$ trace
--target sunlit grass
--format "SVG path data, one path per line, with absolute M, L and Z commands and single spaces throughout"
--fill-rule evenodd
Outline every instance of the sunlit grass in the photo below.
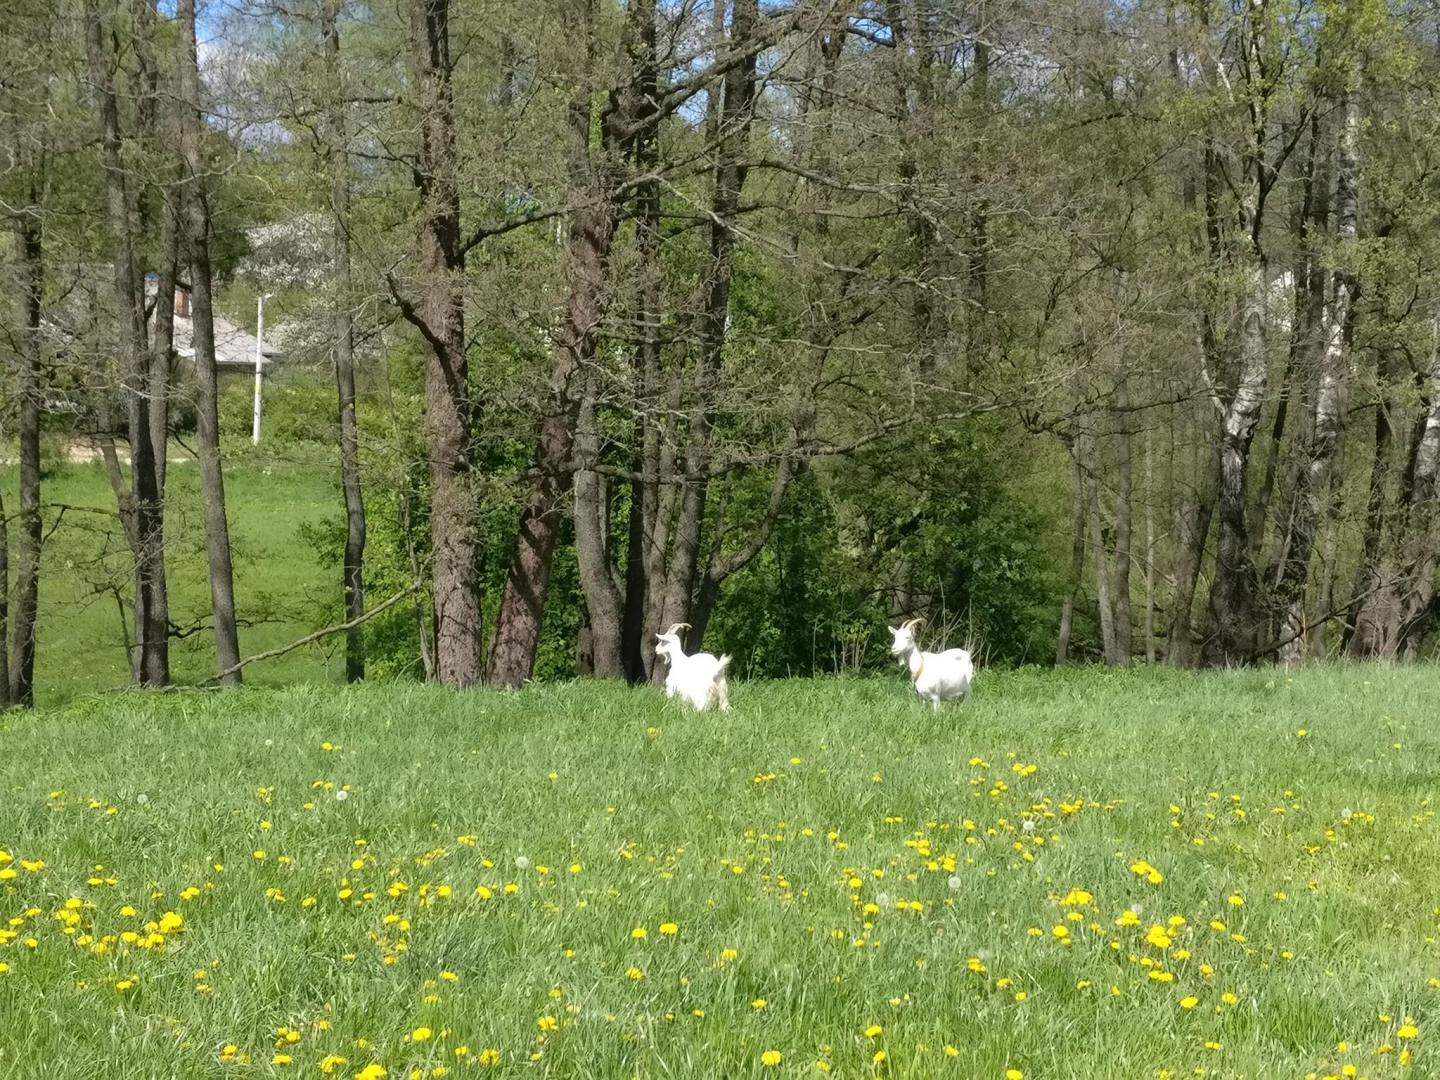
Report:
M 1432 667 L 1193 676 L 1177 672 L 983 674 L 974 702 L 934 714 L 909 698 L 902 679 L 736 685 L 730 715 L 689 715 L 649 691 L 575 683 L 514 695 L 401 687 L 111 697 L 0 720 L 0 876 L 0 1076 L 356 1075 L 375 1065 L 393 1077 L 485 1074 L 627 1077 L 781 1075 L 1007 1077 L 1348 1076 L 1433 1076 L 1440 1009 L 1440 836 L 1437 832 L 1440 680 Z
M 129 625 L 132 563 L 115 511 L 115 500 L 101 464 L 59 464 L 49 449 L 42 489 L 47 540 L 43 551 L 36 679 L 37 696 L 42 704 L 63 702 L 75 695 L 124 686 L 130 679 L 126 646 L 134 629 Z M 314 523 L 341 512 L 331 463 L 287 461 L 254 455 L 243 466 L 229 469 L 226 482 L 242 652 L 257 653 L 292 641 L 334 618 L 325 616 L 339 601 L 339 571 L 326 567 L 300 534 L 302 522 Z M 183 633 L 171 645 L 172 671 L 177 682 L 198 682 L 215 673 L 214 649 L 208 613 L 211 609 L 196 468 L 192 461 L 176 461 L 168 469 L 167 561 L 172 623 Z M 304 680 L 337 680 L 343 677 L 343 659 L 308 648 L 249 669 L 246 677 L 264 686 Z M 14 467 L 0 468 L 0 486 L 9 507 L 16 504 Z M 116 592 L 126 599 L 123 619 Z

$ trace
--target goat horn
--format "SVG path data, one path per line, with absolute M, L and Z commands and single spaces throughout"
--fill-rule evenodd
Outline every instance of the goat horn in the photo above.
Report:
M 670 625 L 666 633 L 669 634 L 674 634 L 681 629 L 691 629 L 690 623 L 678 622 Z
M 922 623 L 925 621 L 924 617 L 917 617 L 909 620 L 902 624 L 902 629 L 909 629 L 917 624 Z

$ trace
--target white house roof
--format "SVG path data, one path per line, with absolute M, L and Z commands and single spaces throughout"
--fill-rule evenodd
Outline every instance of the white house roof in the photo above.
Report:
M 216 314 L 214 321 L 216 364 L 221 369 L 245 368 L 253 370 L 255 365 L 256 339 L 254 335 Z M 174 350 L 177 355 L 194 361 L 193 319 L 177 315 L 174 320 Z M 262 368 L 268 366 L 282 351 L 267 339 L 262 346 Z

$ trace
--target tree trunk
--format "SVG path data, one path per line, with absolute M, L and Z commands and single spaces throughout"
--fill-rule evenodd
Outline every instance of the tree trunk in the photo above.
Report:
M 448 0 L 410 0 L 412 61 L 419 120 L 419 139 L 415 175 L 422 217 L 419 270 L 424 282 L 423 312 L 401 307 L 425 340 L 425 433 L 431 478 L 431 565 L 435 631 L 434 668 L 437 681 L 450 686 L 469 686 L 482 679 L 483 625 L 478 575 L 476 513 L 471 439 L 475 415 L 468 382 L 463 297 L 464 254 L 460 241 L 461 209 L 457 172 Z
M 1296 497 L 1291 538 L 1281 573 L 1278 595 L 1281 617 L 1279 626 L 1278 658 L 1287 665 L 1302 662 L 1307 651 L 1305 610 L 1306 590 L 1315 539 L 1330 498 L 1331 472 L 1343 426 L 1343 396 L 1353 319 L 1354 277 L 1344 269 L 1334 270 L 1330 304 L 1325 316 L 1325 344 L 1321 355 L 1319 381 L 1315 402 L 1311 441 Z M 1358 209 L 1358 106 L 1352 94 L 1344 103 L 1336 173 L 1336 236 L 1341 245 L 1353 246 L 1357 233 Z
M 0 497 L 0 581 L 6 586 L 0 589 L 0 643 L 7 641 L 9 636 L 9 588 L 9 545 L 8 528 L 3 499 Z M 11 703 L 11 678 L 9 670 L 9 658 L 7 650 L 0 647 L 0 709 L 7 708 Z
M 157 635 L 164 632 L 163 656 L 151 665 L 162 667 L 168 682 L 168 640 L 170 632 L 164 515 L 169 434 L 169 400 L 174 359 L 174 314 L 176 279 L 182 229 L 175 182 L 181 175 L 176 163 L 167 161 L 161 168 L 162 181 L 159 186 L 161 213 L 156 292 L 153 311 L 154 328 L 148 361 L 148 413 L 157 510 L 152 526 L 150 619 Z M 162 108 L 159 65 L 155 53 L 157 43 L 163 40 L 168 22 L 158 13 L 158 0 L 130 0 L 136 23 L 135 43 L 142 91 L 137 106 L 137 125 L 143 138 L 150 140 L 148 150 L 163 160 L 174 140 L 166 141 L 175 132 Z M 148 236 L 147 204 L 143 198 L 137 200 L 136 237 Z
M 19 510 L 20 530 L 13 624 L 13 656 L 3 680 L 9 704 L 31 707 L 34 702 L 34 673 L 42 535 L 40 455 L 41 353 L 43 254 L 38 192 L 32 182 L 29 206 L 16 215 L 16 251 L 19 262 L 23 319 L 17 361 L 17 381 L 19 424 Z M 0 572 L 0 592 L 8 589 L 8 577 Z M 0 547 L 8 553 L 8 538 L 0 534 Z M 0 629 L 0 655 L 5 651 L 6 637 Z
M 1367 493 L 1366 512 L 1360 561 L 1355 576 L 1350 600 L 1347 606 L 1340 647 L 1342 655 L 1347 653 L 1354 633 L 1356 617 L 1365 599 L 1365 592 L 1373 583 L 1387 518 L 1386 496 L 1393 467 L 1393 434 L 1391 414 L 1396 405 L 1388 391 L 1376 405 L 1373 458 Z
M 1154 503 L 1155 499 L 1153 456 L 1153 433 L 1147 429 L 1145 436 L 1145 526 L 1146 530 L 1145 553 L 1145 592 L 1146 602 L 1144 620 L 1144 657 L 1146 665 L 1157 661 L 1157 645 L 1155 635 L 1155 541 Z
M 627 531 L 627 549 L 621 651 L 626 680 L 632 683 L 645 682 L 653 656 L 653 636 L 646 633 L 645 619 L 651 585 L 650 569 L 658 557 L 654 547 L 658 528 L 661 419 L 659 415 L 660 347 L 659 336 L 661 320 L 659 259 L 661 198 L 660 182 L 654 178 L 641 181 L 635 196 L 636 293 L 635 308 L 638 330 L 633 369 L 639 402 L 636 427 L 637 470 L 642 478 L 632 482 Z M 647 3 L 642 19 L 641 36 L 643 55 L 637 84 L 643 101 L 654 100 L 658 81 L 653 4 Z M 634 149 L 634 167 L 641 176 L 654 172 L 658 157 L 655 129 L 648 128 L 637 137 Z
M 683 496 L 684 482 L 679 473 L 676 427 L 682 403 L 683 383 L 677 372 L 671 379 L 665 402 L 663 427 L 657 430 L 654 449 L 646 445 L 647 467 L 653 459 L 655 482 L 654 508 L 651 527 L 646 539 L 646 605 L 640 644 L 643 676 L 656 682 L 663 681 L 664 673 L 656 658 L 654 632 L 662 628 L 668 587 L 668 571 L 672 549 L 672 539 L 678 532 L 676 508 Z
M 1435 337 L 1424 387 L 1425 409 L 1413 435 L 1409 475 L 1402 487 L 1399 507 L 1387 550 L 1379 559 L 1359 602 L 1348 650 L 1350 657 L 1372 659 L 1414 655 L 1434 618 L 1437 565 L 1440 561 L 1440 317 L 1434 324 Z
M 1089 517 L 1096 586 L 1097 613 L 1100 625 L 1105 664 L 1113 666 L 1120 662 L 1114 625 L 1114 609 L 1111 602 L 1108 560 L 1103 534 L 1101 518 L 1103 505 L 1098 481 L 1090 507 Z
M 178 191 L 172 187 L 161 192 L 164 203 L 160 247 L 160 256 L 155 307 L 150 376 L 150 421 L 156 488 L 163 502 L 166 492 L 170 394 L 174 361 L 174 334 L 175 300 L 181 231 Z M 168 624 L 168 592 L 162 590 L 161 595 L 165 602 L 165 616 Z M 160 585 L 165 586 L 165 576 L 161 574 Z
M 537 474 L 524 503 L 491 648 L 488 677 L 495 686 L 519 687 L 530 677 L 538 645 L 556 544 L 563 521 L 564 500 L 573 480 L 571 460 L 587 369 L 593 359 L 600 322 L 607 299 L 606 271 L 619 211 L 613 191 L 613 144 L 606 133 L 598 150 L 591 146 L 593 75 L 589 62 L 569 104 L 570 163 L 569 198 L 577 208 L 571 216 L 567 252 L 570 274 L 570 291 L 565 320 L 559 332 L 545 409 L 540 422 L 534 460 Z M 589 50 L 592 46 L 593 10 L 588 3 L 575 31 Z
M 1262 256 L 1252 241 L 1246 272 L 1244 304 L 1240 334 L 1238 380 L 1224 414 L 1220 443 L 1219 524 L 1215 575 L 1209 599 L 1207 634 L 1203 655 L 1206 663 L 1216 666 L 1250 662 L 1255 653 L 1258 628 L 1256 573 L 1249 546 L 1246 499 L 1249 452 L 1263 404 L 1266 378 L 1264 323 L 1266 283 Z
M 1305 393 L 1298 393 L 1313 375 L 1313 361 L 1319 350 L 1319 335 L 1324 313 L 1325 290 L 1324 279 L 1314 247 L 1314 234 L 1324 228 L 1328 213 L 1328 197 L 1317 181 L 1316 161 L 1321 139 L 1320 109 L 1312 114 L 1305 159 L 1301 170 L 1300 195 L 1292 209 L 1290 225 L 1294 248 L 1290 271 L 1293 280 L 1292 325 L 1284 373 L 1279 388 L 1277 405 L 1266 447 L 1260 489 L 1252 507 L 1249 527 L 1251 539 L 1258 549 L 1266 534 L 1268 516 L 1272 505 L 1276 479 L 1282 461 L 1287 423 L 1292 403 L 1302 406 L 1306 403 Z M 1291 507 L 1297 482 L 1293 473 L 1282 497 L 1282 505 Z M 1277 551 L 1283 547 L 1288 520 L 1278 530 Z M 1276 556 L 1268 565 L 1278 566 L 1281 556 Z
M 1174 573 L 1175 587 L 1172 616 L 1168 632 L 1167 662 L 1178 667 L 1192 667 L 1199 661 L 1192 629 L 1194 598 L 1213 520 L 1219 490 L 1220 470 L 1220 448 L 1217 441 L 1212 450 L 1205 451 L 1207 464 L 1204 476 L 1191 495 L 1177 510 L 1177 547 Z
M 346 632 L 346 682 L 362 681 L 365 668 L 364 627 L 357 622 L 364 612 L 363 562 L 366 533 L 366 520 L 361 486 L 354 364 L 354 338 L 351 309 L 351 204 L 349 162 L 349 131 L 337 20 L 342 0 L 320 0 L 320 27 L 325 57 L 327 81 L 332 95 L 329 105 L 329 159 L 331 182 L 333 288 L 336 295 L 331 333 L 337 393 L 340 436 L 340 470 L 346 517 L 346 535 L 342 573 L 342 590 L 347 622 L 355 623 Z
M 1132 436 L 1130 430 L 1128 386 L 1123 373 L 1113 398 L 1119 413 L 1120 429 L 1117 434 L 1115 542 L 1115 557 L 1110 591 L 1113 608 L 1113 625 L 1116 665 L 1127 665 L 1131 662 L 1133 627 L 1131 596 L 1132 473 Z
M 133 523 L 135 649 L 131 659 L 134 678 L 140 685 L 163 686 L 168 682 L 168 620 L 163 597 L 163 505 L 156 483 L 149 400 L 151 374 L 144 294 L 133 231 L 134 213 L 120 127 L 120 115 L 106 30 L 95 0 L 85 0 L 88 72 L 96 100 L 107 197 L 107 214 L 114 287 L 116 347 L 122 360 L 131 461 L 129 514 Z
M 210 251 L 211 220 L 207 190 L 208 173 L 196 45 L 195 0 L 177 0 L 177 19 L 180 27 L 179 50 L 180 142 L 185 165 L 186 203 L 192 286 L 191 294 L 194 355 L 198 392 L 198 449 L 201 479 L 201 493 L 218 670 L 225 673 L 219 681 L 228 687 L 241 684 L 231 549 L 226 511 L 218 413 L 218 377 L 216 367 Z M 134 458 L 131 475 L 153 475 L 153 462 Z M 148 419 L 143 440 L 149 444 Z
M 596 400 L 595 376 L 592 371 L 586 379 L 586 386 L 577 421 L 576 452 L 580 468 L 574 480 L 574 525 L 576 552 L 585 601 L 590 642 L 588 653 L 589 673 L 601 678 L 620 678 L 624 676 L 620 601 L 611 567 L 609 547 L 609 506 L 603 478 L 594 468 L 599 459 L 600 449 Z
M 1207 140 L 1206 219 L 1213 254 L 1224 249 L 1226 238 L 1235 246 L 1233 272 L 1242 289 L 1234 383 L 1226 400 L 1215 399 L 1222 411 L 1218 505 L 1219 519 L 1215 573 L 1209 599 L 1203 659 L 1212 666 L 1252 662 L 1261 628 L 1257 575 L 1248 533 L 1247 495 L 1250 449 L 1264 403 L 1267 378 L 1265 322 L 1269 288 L 1263 245 L 1265 200 L 1273 177 L 1265 91 L 1258 83 L 1266 69 L 1267 27 L 1264 3 L 1254 0 L 1246 10 L 1242 32 L 1248 86 L 1247 133 L 1234 161 L 1238 177 L 1225 185 L 1239 190 L 1238 213 L 1228 228 L 1218 200 L 1225 163 L 1213 139 Z M 1219 374 L 1212 369 L 1208 377 L 1213 386 Z
M 1055 661 L 1057 667 L 1064 666 L 1068 661 L 1069 644 L 1072 632 L 1074 603 L 1083 579 L 1087 512 L 1085 496 L 1083 471 L 1078 454 L 1078 448 L 1072 444 L 1070 448 L 1072 463 L 1072 509 L 1071 532 L 1072 540 L 1069 576 L 1062 606 Z

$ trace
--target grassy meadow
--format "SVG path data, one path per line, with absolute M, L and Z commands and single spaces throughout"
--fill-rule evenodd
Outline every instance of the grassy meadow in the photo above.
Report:
M 42 488 L 47 538 L 43 552 L 36 682 L 40 704 L 61 703 L 79 694 L 122 687 L 129 681 L 127 650 L 133 563 L 116 517 L 114 496 L 101 463 L 63 463 L 58 449 L 47 453 Z M 301 526 L 339 515 L 335 464 L 316 455 L 275 457 L 241 448 L 246 467 L 229 469 L 225 480 L 243 655 L 284 645 L 333 620 L 339 594 L 339 571 L 327 568 L 300 536 Z M 210 601 L 198 487 L 198 466 L 191 460 L 176 460 L 169 467 L 167 507 L 167 562 L 172 622 L 190 632 L 170 645 L 175 680 L 196 683 L 215 673 L 214 648 L 208 620 Z M 299 651 L 247 669 L 246 679 L 264 685 L 343 678 L 343 661 L 329 641 L 324 647 Z M 15 467 L 0 468 L 0 490 L 11 511 L 18 505 Z M 117 588 L 127 601 L 124 621 L 116 599 Z
M 737 684 L 730 714 L 691 715 L 650 690 L 572 682 L 511 695 L 408 685 L 93 696 L 0 723 L 0 1077 L 462 1076 L 1063 1078 L 1440 1076 L 1440 671 L 1424 667 L 1193 674 L 1157 671 L 983 674 L 974 701 L 935 714 L 909 698 L 903 678 Z

